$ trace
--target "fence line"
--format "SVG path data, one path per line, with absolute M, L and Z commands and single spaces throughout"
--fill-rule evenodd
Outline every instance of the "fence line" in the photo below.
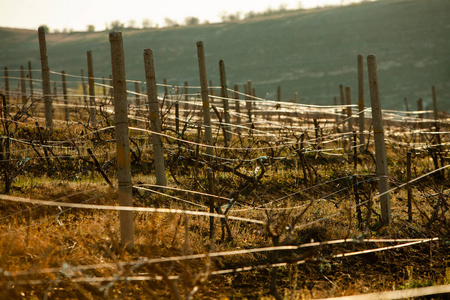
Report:
M 154 133 L 178 142 L 189 144 L 194 146 L 209 147 L 216 149 L 231 150 L 244 151 L 265 150 L 281 148 L 288 146 L 294 146 L 297 142 L 286 143 L 282 145 L 276 145 L 269 147 L 235 147 L 213 146 L 203 144 L 175 137 L 171 135 L 161 133 L 157 133 L 150 130 L 133 127 L 129 127 L 131 129 L 148 133 Z M 397 141 L 387 138 L 386 141 L 400 145 L 405 145 L 411 148 L 418 149 L 422 147 L 430 148 L 448 145 L 450 143 L 444 143 L 431 145 L 427 143 L 410 143 Z M 63 144 L 85 138 L 85 137 L 106 130 L 114 128 L 111 126 L 96 130 L 74 139 L 70 139 L 56 142 L 56 144 Z M 11 140 L 41 147 L 51 148 L 57 145 L 42 145 L 39 143 L 31 143 L 14 139 Z M 406 133 L 405 135 L 417 133 L 418 132 L 430 134 L 448 134 L 448 131 L 439 132 L 415 131 L 412 133 Z M 324 154 L 328 151 L 339 151 L 343 148 L 334 148 L 330 149 L 323 149 L 319 151 Z M 346 133 L 340 134 L 331 134 L 327 136 L 321 136 L 322 139 L 332 136 L 339 136 L 344 137 Z M 18 153 L 28 151 L 32 151 L 32 148 L 27 150 L 22 150 L 12 151 L 8 153 Z M 320 150 L 309 149 L 304 152 L 307 153 L 317 152 Z M 338 141 L 337 139 L 335 140 L 323 141 L 322 144 L 330 143 Z M 306 142 L 312 143 L 316 143 L 317 139 L 311 139 Z M 14 121 L 15 123 L 27 125 L 26 123 Z M 211 156 L 217 158 L 222 159 L 222 158 L 215 156 Z M 357 145 L 351 147 L 353 148 L 359 146 Z
M 279 105 L 286 106 L 286 108 L 298 107 L 313 108 L 330 109 L 330 111 L 337 108 L 345 108 L 350 107 L 356 109 L 357 105 L 356 104 L 346 105 L 316 105 L 295 103 L 283 102 L 279 102 L 275 100 L 270 100 L 256 97 L 241 92 L 237 92 L 238 94 L 250 97 L 253 100 L 258 101 L 262 105 L 273 105 L 277 104 Z M 390 112 L 400 113 L 406 116 L 409 115 L 418 115 L 426 113 L 433 113 L 433 110 L 409 111 L 408 112 L 396 110 L 383 110 L 384 113 L 392 113 Z M 67 77 L 79 78 L 83 78 L 83 76 L 71 74 L 66 74 Z M 180 85 L 172 85 L 157 84 L 163 86 L 171 86 L 180 89 L 184 86 Z M 113 86 L 97 82 L 95 84 L 99 86 L 104 86 L 110 88 Z M 50 71 L 50 74 L 59 75 L 63 74 L 60 72 Z M 127 82 L 136 82 L 145 84 L 145 82 L 133 80 L 127 80 Z M 214 95 L 209 96 L 215 99 L 222 99 L 222 97 Z M 96 80 L 100 81 L 105 78 L 96 77 L 92 77 Z M 12 79 L 20 80 L 20 77 L 8 77 Z M 52 80 L 52 82 L 62 83 L 58 80 Z M 190 88 L 201 88 L 198 86 L 190 86 Z M 42 79 L 34 78 L 33 81 L 39 81 Z M 230 88 L 226 89 L 231 92 L 234 92 L 234 90 Z M 8 70 L 11 72 L 13 71 L 20 72 L 19 68 L 18 70 Z M 212 87 L 217 89 L 222 88 L 219 86 Z M 134 91 L 128 90 L 129 93 L 134 94 Z M 192 93 L 189 95 L 198 95 L 198 93 Z M 236 100 L 233 98 L 226 98 L 229 100 Z M 0 78 L 5 78 L 4 76 L 0 76 Z M 81 83 L 80 81 L 76 81 L 76 83 Z M 36 72 L 39 70 L 31 70 Z M 183 102 L 182 99 L 178 101 Z M 245 101 L 244 99 L 239 101 Z M 433 120 L 431 117 L 429 120 Z
M 264 225 L 267 222 L 258 220 L 251 219 L 233 216 L 226 216 L 222 214 L 210 213 L 206 212 L 177 209 L 155 208 L 142 207 L 124 206 L 119 206 L 97 205 L 74 203 L 63 202 L 59 202 L 44 200 L 38 200 L 26 198 L 4 195 L 0 195 L 0 200 L 4 200 L 13 202 L 35 204 L 41 205 L 56 206 L 85 209 L 118 211 L 137 212 L 169 213 L 178 214 L 184 214 L 189 215 L 209 217 L 220 218 L 224 219 L 227 218 L 233 220 Z
M 389 291 L 374 293 L 357 295 L 351 296 L 347 296 L 328 298 L 316 299 L 319 300 L 385 300 L 406 299 L 410 299 L 420 297 L 435 295 L 448 294 L 450 293 L 450 285 L 441 285 L 439 286 L 435 286 L 416 288 L 394 291 Z
M 346 243 L 361 243 L 365 242 L 372 243 L 385 243 L 408 241 L 407 243 L 364 250 L 347 253 L 342 253 L 331 255 L 327 259 L 348 257 L 377 252 L 386 251 L 439 240 L 439 238 L 414 239 L 387 240 L 355 239 L 344 239 L 321 242 L 315 242 L 298 245 L 279 246 L 260 248 L 208 253 L 204 254 L 195 254 L 182 256 L 155 258 L 143 258 L 138 261 L 126 262 L 106 263 L 90 265 L 74 266 L 72 267 L 66 264 L 59 268 L 40 269 L 39 272 L 33 271 L 20 271 L 7 274 L 12 277 L 25 276 L 40 273 L 66 273 L 68 270 L 72 275 L 76 272 L 89 270 L 93 269 L 110 268 L 115 270 L 119 267 L 133 266 L 135 268 L 150 264 L 170 262 L 179 262 L 184 260 L 203 259 L 211 259 L 217 257 L 266 252 L 294 250 L 311 247 L 320 247 L 326 245 L 332 245 Z M 222 275 L 275 267 L 284 267 L 290 265 L 297 265 L 305 263 L 306 259 L 294 261 L 259 265 L 254 266 L 212 271 L 207 274 L 200 275 Z M 312 258 L 313 261 L 324 260 L 321 256 L 320 258 Z M 40 284 L 48 281 L 35 281 L 34 284 Z M 88 282 L 93 277 L 87 277 L 84 282 Z M 29 281 L 25 280 L 20 284 L 29 284 Z M 155 278 L 146 276 L 147 280 Z M 174 276 L 173 279 L 179 279 L 179 276 Z M 127 277 L 131 280 L 132 276 Z
M 230 256 L 255 253 L 276 251 L 297 250 L 313 247 L 321 247 L 327 245 L 333 245 L 347 243 L 354 243 L 358 244 L 365 243 L 389 243 L 408 242 L 403 244 L 376 248 L 346 253 L 335 254 L 330 257 L 335 258 L 339 258 L 352 256 L 400 248 L 417 244 L 430 242 L 439 240 L 438 236 L 433 238 L 399 239 L 341 239 L 319 242 L 313 242 L 297 245 L 272 246 L 268 247 L 247 249 L 227 251 L 206 253 L 204 254 L 196 254 L 156 258 L 148 258 L 144 257 L 137 261 L 110 263 L 104 263 L 89 265 L 73 266 L 69 268 L 74 272 L 79 271 L 84 271 L 92 269 L 108 268 L 115 269 L 118 267 L 124 267 L 136 265 L 140 265 L 171 262 L 178 262 L 186 260 L 208 259 L 218 257 Z M 60 272 L 62 268 L 49 268 L 39 270 L 39 272 L 27 270 L 12 273 L 11 276 L 24 276 L 39 273 L 53 273 Z

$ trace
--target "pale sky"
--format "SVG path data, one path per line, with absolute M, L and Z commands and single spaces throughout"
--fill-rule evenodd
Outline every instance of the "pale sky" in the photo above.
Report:
M 89 24 L 94 25 L 96 30 L 104 30 L 106 25 L 115 20 L 119 20 L 127 26 L 130 20 L 135 20 L 135 27 L 141 27 L 144 19 L 150 20 L 153 24 L 157 24 L 161 27 L 165 25 L 164 18 L 169 18 L 182 24 L 186 17 L 193 16 L 199 18 L 201 23 L 208 19 L 211 23 L 220 21 L 223 14 L 234 14 L 239 11 L 244 15 L 250 11 L 263 12 L 268 8 L 277 9 L 283 4 L 287 9 L 310 8 L 328 5 L 340 5 L 361 2 L 361 0 L 232 0 L 219 1 L 215 0 L 129 0 L 119 1 L 115 0 L 0 0 L 0 27 L 7 27 L 29 29 L 35 30 L 42 25 L 47 25 L 51 31 L 55 30 L 72 29 L 76 31 L 85 31 Z

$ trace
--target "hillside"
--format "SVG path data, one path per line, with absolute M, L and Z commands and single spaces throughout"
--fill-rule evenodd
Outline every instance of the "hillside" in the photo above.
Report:
M 229 87 L 251 79 L 259 97 L 272 99 L 276 97 L 277 86 L 282 86 L 282 100 L 290 100 L 297 90 L 301 103 L 331 104 L 333 97 L 339 95 L 339 83 L 352 87 L 353 102 L 356 98 L 356 56 L 360 53 L 365 56 L 374 53 L 378 58 L 381 93 L 384 108 L 404 109 L 403 98 L 408 97 L 411 107 L 415 107 L 415 101 L 420 97 L 424 99 L 424 107 L 431 105 L 431 85 L 436 85 L 440 110 L 450 107 L 450 58 L 447 54 L 450 32 L 450 0 L 381 0 L 356 5 L 307 11 L 294 11 L 281 15 L 244 21 L 237 23 L 217 24 L 175 28 L 124 31 L 124 38 L 128 79 L 144 80 L 144 69 L 142 55 L 144 48 L 153 48 L 158 82 L 167 77 L 169 84 L 183 84 L 186 80 L 191 85 L 198 85 L 198 74 L 196 41 L 203 39 L 207 56 L 208 78 L 218 84 L 218 63 L 221 58 L 225 60 Z M 108 32 L 84 33 L 51 34 L 47 37 L 50 69 L 57 71 L 65 70 L 69 74 L 80 74 L 80 68 L 86 69 L 86 51 L 93 50 L 95 77 L 108 76 L 111 72 Z M 37 31 L 0 28 L 0 66 L 16 69 L 30 61 L 35 69 L 40 68 Z M 369 105 L 368 89 L 366 89 L 366 105 Z

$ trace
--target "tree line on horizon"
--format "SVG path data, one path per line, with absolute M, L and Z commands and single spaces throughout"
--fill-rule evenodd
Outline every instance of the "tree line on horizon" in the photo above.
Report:
M 117 30 L 115 31 L 131 29 L 129 30 L 158 28 L 162 27 L 169 28 L 174 27 L 191 26 L 211 24 L 209 20 L 201 21 L 198 17 L 192 16 L 187 16 L 182 23 L 170 18 L 165 18 L 162 26 L 148 18 L 142 19 L 140 26 L 138 26 L 138 22 L 133 19 L 129 20 L 125 23 L 119 20 L 115 20 L 105 24 L 105 31 Z M 222 12 L 219 16 L 222 23 L 231 23 L 251 19 L 258 17 L 270 16 L 272 15 L 281 14 L 288 11 L 286 4 L 281 4 L 277 9 L 269 8 L 262 12 L 256 12 L 252 11 L 245 13 L 245 14 L 239 11 L 232 13 Z M 49 26 L 45 25 L 40 25 L 45 28 L 46 33 L 72 33 L 75 31 L 71 28 L 56 29 L 50 30 Z M 92 24 L 87 24 L 85 32 L 96 32 L 96 27 Z M 298 9 L 303 9 L 300 3 Z
M 145 29 L 158 28 L 162 27 L 167 28 L 186 26 L 193 26 L 210 24 L 210 21 L 206 19 L 202 21 L 197 17 L 193 16 L 188 16 L 181 23 L 173 19 L 166 17 L 162 26 L 148 18 L 142 20 L 139 27 L 137 20 L 131 19 L 125 23 L 119 20 L 115 20 L 105 24 L 105 31 L 114 31 Z M 280 4 L 280 6 L 276 9 L 269 7 L 265 10 L 261 12 L 250 11 L 244 14 L 240 11 L 233 13 L 222 12 L 219 16 L 221 23 L 230 23 L 253 19 L 253 18 L 270 16 L 284 13 L 288 11 L 287 4 Z M 62 30 L 53 28 L 52 33 L 73 33 L 75 29 L 69 28 L 63 28 Z M 96 27 L 92 24 L 87 24 L 85 32 L 96 32 Z M 302 1 L 299 1 L 297 9 L 290 10 L 305 10 Z M 50 28 L 45 24 L 40 26 L 45 27 L 46 33 L 50 33 Z M 377 0 L 361 0 L 360 3 L 368 2 Z M 344 0 L 341 0 L 341 6 L 345 4 Z

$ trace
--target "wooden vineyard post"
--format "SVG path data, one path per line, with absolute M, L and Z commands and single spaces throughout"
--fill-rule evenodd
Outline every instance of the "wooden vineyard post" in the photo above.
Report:
M 345 87 L 344 91 L 345 91 L 346 106 L 347 106 L 345 110 L 346 110 L 347 122 L 347 130 L 348 132 L 353 131 L 352 122 L 352 117 L 351 98 L 351 94 L 350 87 Z M 349 150 L 349 152 L 351 152 L 351 148 L 352 142 L 351 143 L 352 137 L 351 135 L 347 135 L 348 140 L 347 142 Z
M 423 110 L 424 110 L 423 106 L 423 102 L 422 98 L 419 98 L 417 102 L 417 108 L 419 112 L 420 110 L 420 114 L 417 116 L 421 119 L 425 118 L 424 117 Z
M 432 87 L 432 93 L 433 107 L 433 111 L 434 119 L 436 123 L 436 126 L 438 126 L 437 121 L 438 123 L 438 114 L 437 103 L 436 90 L 434 84 Z
M 346 87 L 345 90 L 346 103 L 347 107 L 346 109 L 348 122 L 347 121 L 348 127 L 348 131 L 353 131 L 352 124 L 352 117 L 351 98 L 351 92 L 350 87 Z
M 164 98 L 167 98 L 168 96 L 168 90 L 167 79 L 165 78 L 163 79 L 164 91 Z
M 405 97 L 404 100 L 405 104 L 406 116 L 409 117 L 409 107 L 407 97 Z
M 434 84 L 432 87 L 433 111 L 433 113 L 434 117 L 436 134 L 436 139 L 435 139 L 437 143 L 439 148 L 441 147 L 441 140 L 439 132 L 440 128 L 439 127 L 439 118 L 437 104 L 436 90 Z
M 277 106 L 279 111 L 278 112 L 278 121 L 280 127 L 281 125 L 281 107 L 282 107 L 280 103 L 281 101 L 281 86 L 278 86 L 277 89 L 277 103 L 278 101 Z
M 228 95 L 226 79 L 226 75 L 224 61 L 220 59 L 219 64 L 220 73 L 221 91 L 221 95 L 223 103 L 224 115 L 225 125 L 225 129 L 226 133 L 224 137 L 225 141 L 225 145 L 228 145 L 228 141 L 231 141 L 231 131 L 230 122 L 231 124 L 229 109 Z
M 70 119 L 69 117 L 70 113 L 68 100 L 67 91 L 66 79 L 66 75 L 65 71 L 62 71 L 62 81 L 63 95 L 65 111 L 65 121 L 69 121 Z
M 45 108 L 45 112 L 46 128 L 53 132 L 53 112 L 51 91 L 50 82 L 50 72 L 48 62 L 47 50 L 46 43 L 45 32 L 45 28 L 41 26 L 38 29 L 38 34 L 40 50 L 40 55 L 42 74 L 42 79 L 43 89 Z
M 254 86 L 252 89 L 252 94 L 253 98 L 252 107 L 254 109 L 256 109 L 256 105 L 254 100 L 256 99 L 256 90 Z
M 5 103 L 2 103 L 3 107 L 4 107 L 5 119 L 6 121 L 6 116 L 8 116 L 10 112 L 10 99 L 9 95 L 10 91 L 9 86 L 9 75 L 8 68 L 4 66 L 5 87 L 5 97 L 4 99 Z
M 234 94 L 235 104 L 236 120 L 236 124 L 239 126 L 241 123 L 241 119 L 240 112 L 241 114 L 240 107 L 239 90 L 239 88 L 237 84 L 234 87 Z M 237 131 L 240 131 L 240 127 L 237 127 Z
M 23 66 L 22 65 L 20 69 L 21 83 L 21 99 L 22 109 L 25 109 L 25 105 L 27 101 L 26 88 L 26 79 L 25 70 Z
M 164 100 L 166 103 L 166 107 L 169 108 L 170 106 L 168 87 L 167 80 L 166 78 L 163 79 L 164 91 Z
M 146 49 L 143 54 L 145 69 L 145 74 L 147 86 L 149 116 L 152 133 L 152 143 L 154 155 L 156 180 L 156 184 L 160 186 L 166 186 L 167 184 L 165 170 L 164 156 L 161 137 L 160 135 L 161 131 L 161 123 L 157 93 L 157 89 L 152 49 Z
M 212 80 L 209 80 L 209 94 L 210 96 L 214 96 L 214 92 Z M 214 102 L 214 97 L 210 97 L 210 103 L 213 104 Z
M 423 107 L 423 103 L 422 98 L 419 98 L 417 101 L 417 109 L 420 113 L 418 114 L 419 122 L 419 128 L 421 129 L 419 134 L 420 136 L 420 141 L 423 143 L 425 140 L 424 133 L 422 132 L 423 126 L 423 120 L 424 116 L 423 112 L 424 108 Z
M 438 112 L 437 103 L 436 90 L 434 84 L 432 87 L 433 114 L 434 118 L 435 133 L 435 137 L 433 138 L 433 142 L 437 145 L 436 149 L 439 153 L 438 157 L 439 156 L 441 161 L 441 165 L 444 166 L 445 164 L 445 159 L 442 155 L 441 153 L 443 149 L 442 144 L 441 136 L 439 130 L 440 132 L 439 116 Z M 442 178 L 445 178 L 445 170 L 441 170 L 439 173 L 441 174 Z
M 411 180 L 411 153 L 409 150 L 407 153 L 407 187 L 408 215 L 408 221 L 412 222 L 412 194 L 410 182 Z
M 29 79 L 30 93 L 31 97 L 33 97 L 34 92 L 33 88 L 33 84 L 32 73 L 31 61 L 28 61 L 28 75 Z
M 249 127 L 251 131 L 252 117 L 252 107 L 251 98 L 250 96 L 252 92 L 252 87 L 251 89 L 252 84 L 251 80 L 247 80 L 247 85 L 244 85 L 246 106 L 248 114 L 248 117 Z
M 90 118 L 90 124 L 93 128 L 97 126 L 96 117 L 96 109 L 95 88 L 94 77 L 93 62 L 92 51 L 87 51 L 88 76 L 89 96 Z M 114 104 L 114 99 L 113 102 Z
M 245 104 L 247 112 L 247 126 L 249 129 L 250 134 L 252 132 L 251 129 L 252 119 L 250 106 L 251 104 L 249 99 L 250 99 L 248 95 L 248 86 L 245 82 L 244 85 L 244 96 Z
M 333 103 L 336 108 L 334 109 L 335 119 L 335 131 L 338 132 L 338 128 L 339 118 L 337 106 L 338 106 L 337 98 L 336 95 L 333 99 Z
M 342 107 L 342 119 L 343 133 L 346 133 L 347 131 L 346 125 L 345 124 L 345 118 L 346 113 L 345 104 L 345 93 L 344 88 L 342 84 L 340 84 L 340 99 Z
M 387 225 L 391 223 L 391 219 L 390 196 L 388 192 L 389 188 L 388 183 L 388 173 L 386 152 L 386 148 L 384 138 L 383 123 L 380 99 L 379 84 L 377 70 L 377 64 L 375 55 L 369 55 L 367 58 L 369 81 L 370 94 L 371 100 L 373 124 L 376 158 L 376 169 L 379 180 L 379 189 L 381 208 L 381 214 L 382 222 Z
M 136 112 L 136 116 L 140 116 L 141 114 L 141 108 L 140 91 L 140 87 L 139 82 L 135 81 L 134 83 L 135 93 L 135 102 L 137 110 Z
M 189 104 L 188 87 L 188 81 L 184 82 L 184 98 L 185 96 L 184 102 L 185 100 L 184 107 L 184 117 L 187 117 L 189 113 Z
M 15 91 L 16 92 L 13 92 L 14 97 L 14 101 L 18 107 L 19 105 L 20 107 L 19 99 L 21 103 L 20 95 L 21 85 L 20 81 L 18 81 L 17 84 Z
M 106 95 L 106 84 L 105 79 L 106 78 L 102 77 L 102 88 L 103 96 L 105 99 Z
M 365 136 L 364 129 L 365 131 L 365 121 L 364 108 L 365 110 L 364 103 L 364 80 L 363 57 L 362 55 L 358 55 L 357 61 L 358 67 L 358 105 L 359 119 L 358 117 L 359 123 L 359 133 L 360 153 L 364 152 Z
M 319 124 L 317 118 L 314 118 L 313 120 L 315 131 L 315 135 L 316 149 L 319 150 L 322 148 L 321 145 L 321 141 L 319 135 Z
M 180 122 L 179 105 L 179 87 L 176 87 L 176 97 L 174 105 L 175 107 L 175 129 L 177 137 L 178 138 L 180 138 Z
M 111 32 L 109 35 L 114 92 L 115 128 L 116 138 L 117 160 L 118 187 L 119 203 L 122 206 L 133 206 L 132 196 L 131 173 L 130 151 L 129 144 L 127 95 L 125 69 L 125 64 L 122 35 L 121 32 Z M 134 248 L 134 236 L 133 211 L 120 211 L 120 220 L 121 242 L 129 249 Z
M 58 97 L 57 87 L 57 83 L 55 80 L 53 83 L 53 93 L 54 99 L 57 99 Z
M 87 97 L 87 90 L 85 82 L 84 72 L 82 68 L 81 70 L 81 74 L 82 84 L 83 94 L 84 104 L 86 108 L 90 107 L 88 106 Z
M 208 145 L 207 149 L 208 159 L 212 159 L 214 153 L 212 135 L 211 121 L 210 112 L 209 98 L 208 93 L 208 82 L 207 78 L 205 57 L 204 50 L 203 41 L 198 41 L 197 44 L 198 59 L 201 89 L 202 104 L 203 110 L 203 121 L 205 129 L 205 134 L 206 144 Z
M 138 127 L 139 121 L 137 118 L 138 117 L 141 115 L 141 107 L 140 90 L 140 86 L 138 81 L 136 81 L 134 82 L 135 100 L 135 112 L 134 116 L 133 125 Z

